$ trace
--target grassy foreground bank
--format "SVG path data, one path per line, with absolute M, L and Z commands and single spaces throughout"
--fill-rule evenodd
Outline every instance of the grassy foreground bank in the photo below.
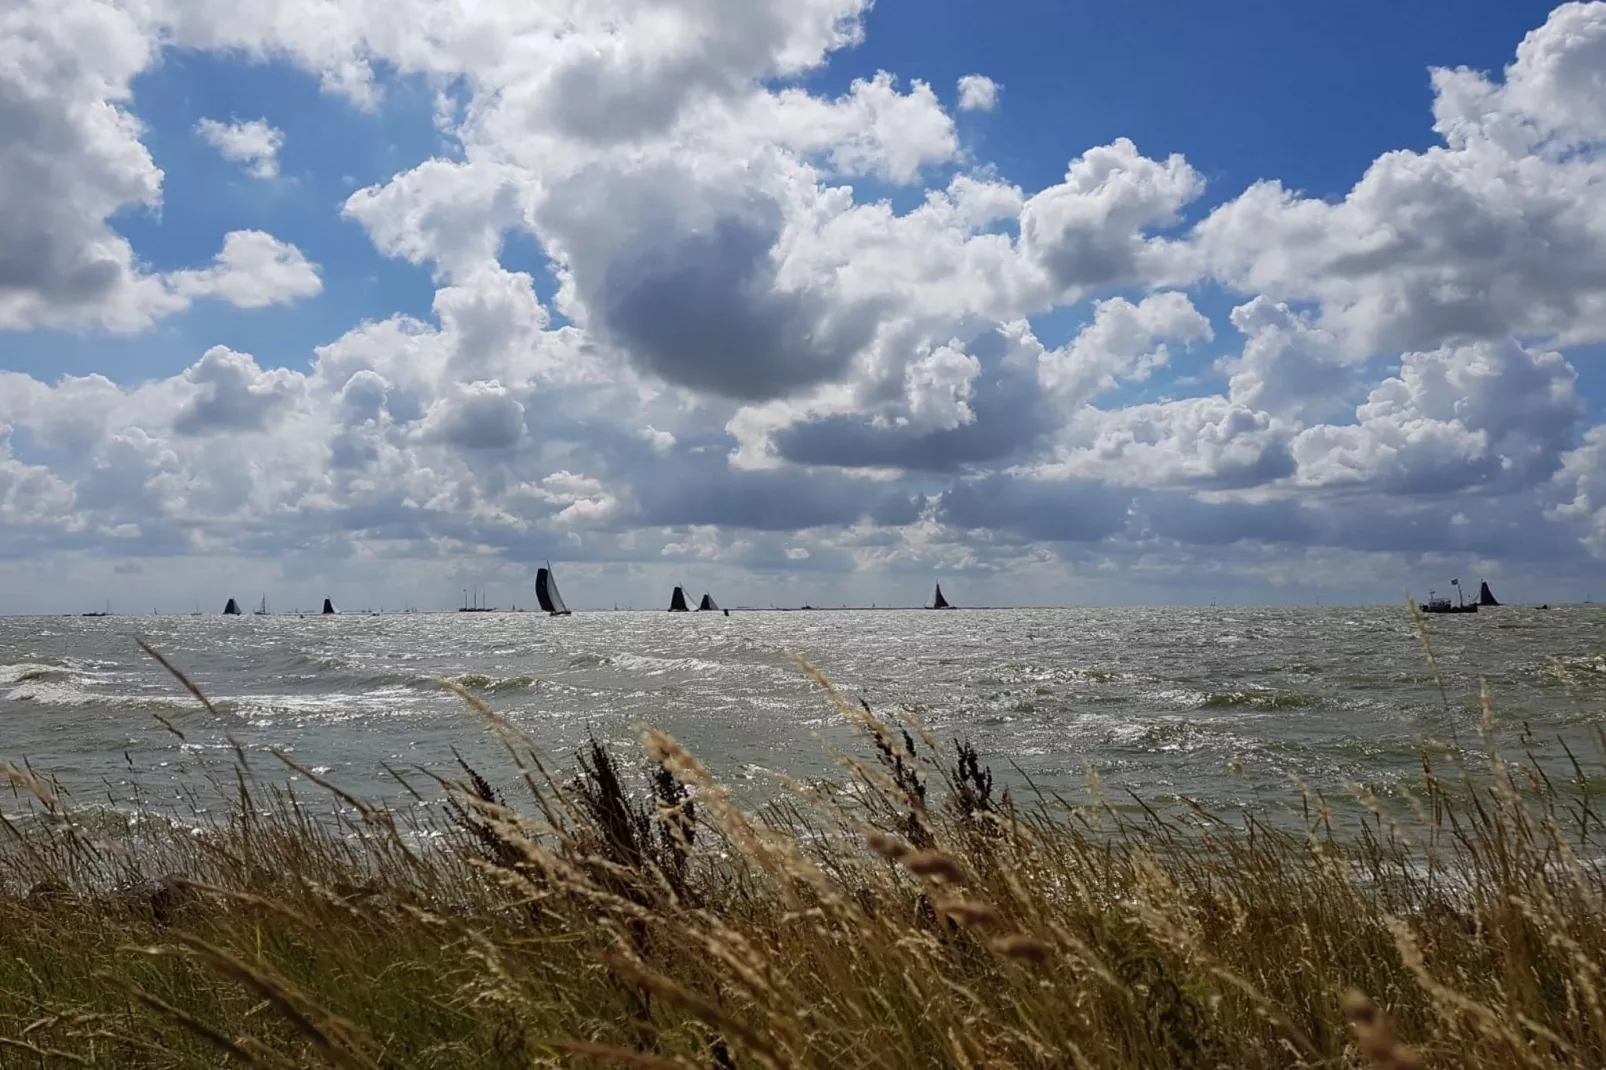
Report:
M 329 794 L 318 803 L 240 787 L 231 813 L 197 817 L 199 829 L 145 824 L 134 841 L 106 836 L 32 771 L 2 767 L 37 818 L 0 827 L 0 1066 L 513 1068 L 568 1066 L 727 1068 L 1599 1067 L 1606 1062 L 1606 930 L 1597 815 L 1583 770 L 1571 786 L 1493 757 L 1476 777 L 1441 777 L 1429 763 L 1414 814 L 1398 825 L 1382 810 L 1358 833 L 1335 832 L 1320 799 L 1293 797 L 1310 815 L 1303 834 L 1209 815 L 1007 799 L 969 747 L 939 746 L 827 693 L 865 731 L 865 758 L 843 758 L 852 791 L 832 794 L 800 784 L 758 815 L 743 811 L 694 757 L 665 735 L 646 730 L 639 759 L 588 747 L 572 771 L 550 771 L 505 721 L 464 693 L 519 763 L 523 779 L 499 790 L 471 770 L 419 793 L 451 800 L 424 819 L 371 808 L 300 769 Z

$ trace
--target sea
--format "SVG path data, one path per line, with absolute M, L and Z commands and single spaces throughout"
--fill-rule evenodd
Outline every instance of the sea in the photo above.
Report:
M 592 612 L 559 619 L 532 613 L 0 618 L 0 760 L 51 778 L 80 806 L 192 809 L 243 760 L 251 775 L 315 795 L 319 790 L 275 753 L 362 799 L 397 806 L 420 805 L 411 792 L 459 774 L 457 755 L 506 784 L 514 768 L 482 717 L 440 681 L 453 681 L 518 727 L 548 767 L 563 771 L 592 737 L 637 764 L 642 726 L 668 731 L 743 797 L 759 801 L 789 779 L 842 782 L 847 756 L 874 757 L 868 738 L 800 664 L 814 667 L 853 705 L 863 701 L 886 721 L 917 725 L 949 760 L 955 740 L 969 741 L 996 776 L 997 788 L 1080 804 L 1097 797 L 1283 818 L 1300 811 L 1304 790 L 1349 799 L 1358 791 L 1401 803 L 1424 783 L 1424 756 L 1438 773 L 1486 770 L 1491 743 L 1511 758 L 1536 761 L 1561 781 L 1597 777 L 1606 694 L 1606 612 L 1595 606 L 1493 608 L 1474 615 L 1416 618 L 1404 607 L 974 609 L 970 611 Z M 148 643 L 211 699 L 210 713 L 136 641 Z M 0 797 L 0 814 L 23 804 L 15 790 Z

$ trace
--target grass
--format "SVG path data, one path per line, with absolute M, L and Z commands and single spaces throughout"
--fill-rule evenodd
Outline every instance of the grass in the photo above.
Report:
M 1324 799 L 1305 795 L 1306 828 L 1289 831 L 1192 810 L 1166 814 L 1000 792 L 983 758 L 963 742 L 944 746 L 846 701 L 817 676 L 830 701 L 863 732 L 864 755 L 842 757 L 847 792 L 793 783 L 759 813 L 747 811 L 673 738 L 645 729 L 640 757 L 625 758 L 593 743 L 560 775 L 479 698 L 451 684 L 516 760 L 518 776 L 500 787 L 464 764 L 459 779 L 417 784 L 417 811 L 378 810 L 294 766 L 327 794 L 316 800 L 254 785 L 241 754 L 232 807 L 178 825 L 147 821 L 116 836 L 32 770 L 0 767 L 32 814 L 0 828 L 0 1067 L 317 1067 L 962 1068 L 1597 1067 L 1606 1062 L 1606 931 L 1597 813 L 1581 765 L 1572 786 L 1491 754 L 1486 768 L 1446 777 L 1424 756 L 1424 787 L 1402 816 L 1360 793 L 1371 816 L 1354 832 L 1335 832 Z

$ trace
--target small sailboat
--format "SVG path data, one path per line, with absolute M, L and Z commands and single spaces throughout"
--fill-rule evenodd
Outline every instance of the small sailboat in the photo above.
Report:
M 258 608 L 253 611 L 253 615 L 260 616 L 267 616 L 269 613 L 266 597 L 264 592 Z
M 1499 607 L 1501 604 L 1493 595 L 1488 584 L 1486 581 L 1480 583 L 1480 591 L 1477 605 L 1484 607 Z
M 710 594 L 705 592 L 698 606 L 698 611 L 718 611 L 719 607 L 714 602 Z
M 940 610 L 956 608 L 945 599 L 939 581 L 936 585 L 933 602 L 930 608 Z
M 334 615 L 338 613 L 331 599 L 326 597 L 323 602 L 322 615 Z
M 673 590 L 669 612 L 687 612 L 689 611 L 683 587 L 677 585 Z
M 228 599 L 223 611 L 223 615 L 232 615 L 236 616 L 241 615 L 241 610 L 236 600 L 232 597 Z
M 572 611 L 568 609 L 558 589 L 548 561 L 546 567 L 539 568 L 536 579 L 536 596 L 541 609 L 552 616 L 569 616 Z

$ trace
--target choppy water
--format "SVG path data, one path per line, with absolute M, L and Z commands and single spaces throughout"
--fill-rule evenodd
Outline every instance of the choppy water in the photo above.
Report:
M 1413 624 L 1401 607 L 1302 609 L 1129 609 L 695 614 L 597 613 L 556 620 L 531 614 L 292 617 L 0 618 L 0 758 L 51 771 L 82 798 L 125 800 L 136 781 L 150 802 L 232 759 L 232 736 L 260 769 L 276 747 L 366 798 L 398 798 L 383 765 L 452 770 L 451 747 L 495 766 L 494 748 L 459 699 L 435 685 L 437 675 L 458 680 L 522 727 L 560 765 L 591 730 L 601 739 L 628 744 L 643 721 L 672 732 L 720 776 L 760 788 L 769 769 L 805 776 L 832 775 L 831 748 L 864 752 L 862 743 L 788 656 L 793 651 L 886 714 L 913 713 L 936 737 L 968 736 L 1002 777 L 1081 795 L 1092 767 L 1107 785 L 1161 801 L 1186 796 L 1220 808 L 1286 804 L 1292 776 L 1327 791 L 1358 781 L 1386 794 L 1421 782 L 1424 747 L 1441 762 L 1480 755 L 1478 679 L 1492 688 L 1501 742 L 1565 769 L 1562 741 L 1594 761 L 1606 689 L 1606 613 L 1587 606 L 1545 611 L 1513 607 L 1429 621 L 1448 697 L 1442 696 Z M 163 652 L 214 700 L 219 715 L 209 715 L 133 643 L 136 634 Z

